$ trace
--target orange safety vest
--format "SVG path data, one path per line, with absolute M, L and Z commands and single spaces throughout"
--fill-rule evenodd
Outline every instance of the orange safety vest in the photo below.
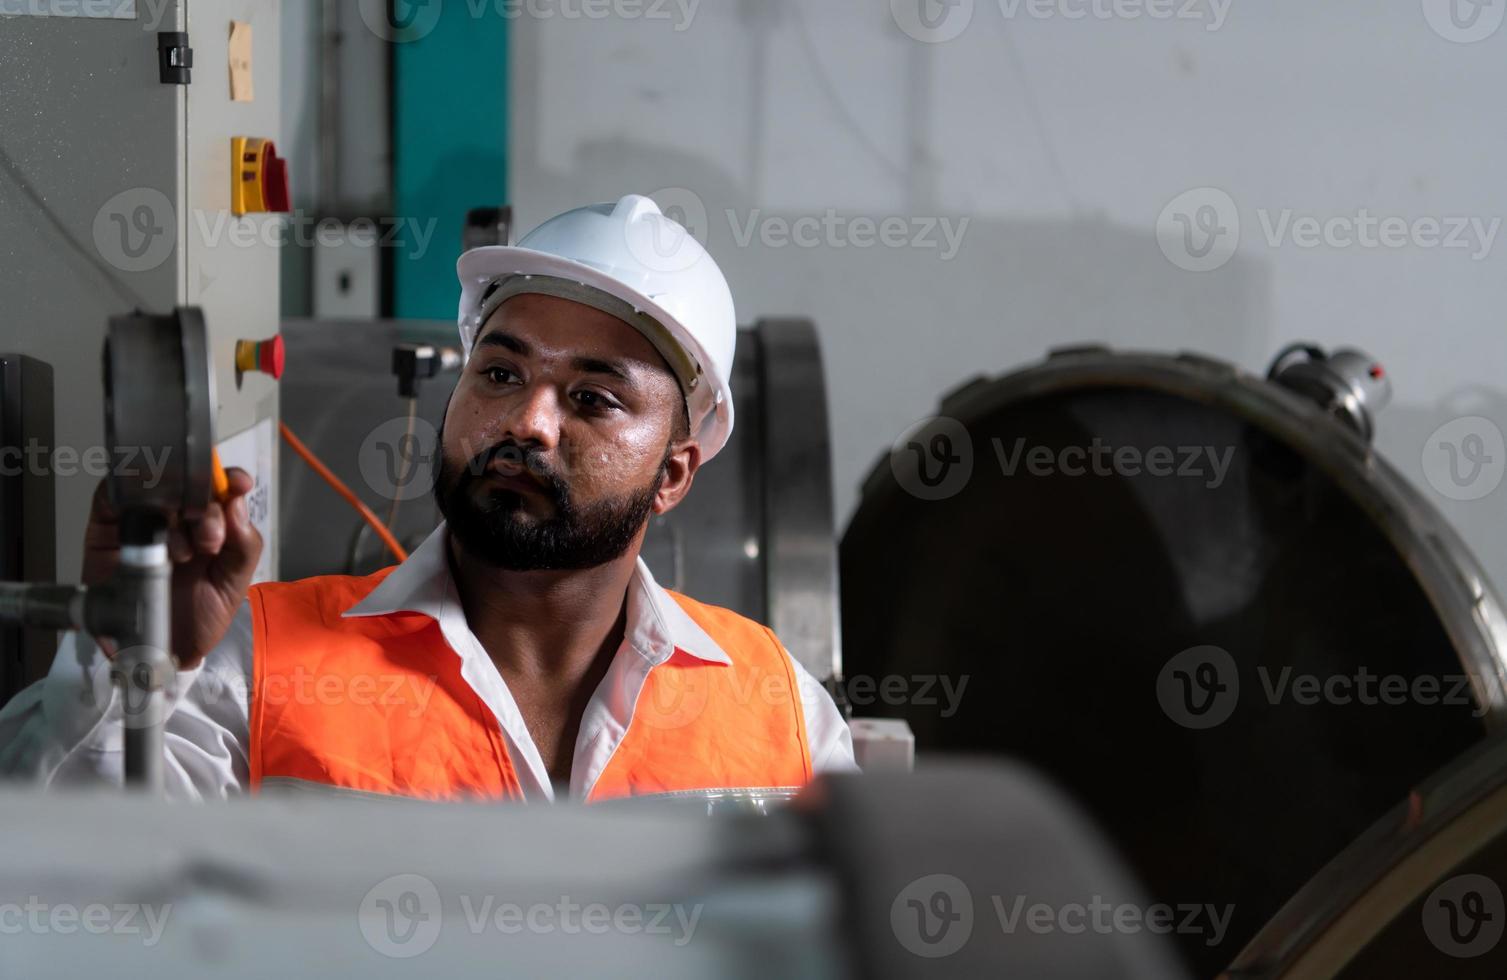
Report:
M 370 593 L 393 569 L 366 576 L 322 576 L 289 583 L 262 583 L 249 590 L 254 638 L 254 677 L 249 716 L 251 790 L 259 793 L 265 780 L 290 779 L 367 792 L 434 799 L 522 799 L 522 792 L 497 719 L 461 674 L 461 661 L 430 616 L 409 612 L 345 618 L 341 614 Z M 732 612 L 669 593 L 730 657 L 732 666 L 704 661 L 680 651 L 649 671 L 625 735 L 589 794 L 591 800 L 701 789 L 802 786 L 812 778 L 811 761 L 797 679 L 791 661 L 770 630 Z

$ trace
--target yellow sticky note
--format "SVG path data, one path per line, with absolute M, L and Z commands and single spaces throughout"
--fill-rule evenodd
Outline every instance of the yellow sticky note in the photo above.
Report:
M 251 102 L 254 98 L 252 62 L 252 28 L 250 24 L 242 22 L 231 22 L 228 56 L 230 83 L 230 96 L 232 101 Z

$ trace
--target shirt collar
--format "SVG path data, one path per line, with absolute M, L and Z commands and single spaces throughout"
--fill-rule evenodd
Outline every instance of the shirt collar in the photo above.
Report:
M 641 557 L 627 586 L 625 638 L 632 648 L 654 666 L 666 661 L 678 650 L 703 661 L 730 666 L 731 658 L 685 611 L 675 599 L 658 584 Z M 433 533 L 364 598 L 343 612 L 344 617 L 382 616 L 403 612 L 419 613 L 438 620 L 452 586 L 447 550 L 448 536 L 446 524 L 442 521 Z

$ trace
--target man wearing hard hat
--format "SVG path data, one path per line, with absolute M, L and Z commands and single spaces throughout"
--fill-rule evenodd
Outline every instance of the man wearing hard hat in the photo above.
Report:
M 851 735 L 831 699 L 765 626 L 660 588 L 639 556 L 650 516 L 671 511 L 690 490 L 697 470 L 726 444 L 734 422 L 730 376 L 736 335 L 734 305 L 724 276 L 700 244 L 643 196 L 556 215 L 513 247 L 482 247 L 461 255 L 459 325 L 467 360 L 445 412 L 434 489 L 444 521 L 403 563 L 364 577 L 334 576 L 248 586 L 262 544 L 246 513 L 247 473 L 232 471 L 231 502 L 175 536 L 175 645 L 181 664 L 166 725 L 168 791 L 183 797 L 216 797 L 277 787 L 316 788 L 429 798 L 584 799 L 803 785 L 817 770 L 853 768 Z M 102 653 L 85 637 L 72 635 L 45 680 L 20 693 L 0 716 L 0 768 L 56 782 L 121 778 L 121 706 Z M 99 493 L 86 540 L 85 582 L 103 580 L 118 557 L 109 505 Z

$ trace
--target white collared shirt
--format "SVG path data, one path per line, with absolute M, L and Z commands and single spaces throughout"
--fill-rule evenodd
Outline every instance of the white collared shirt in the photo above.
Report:
M 49 783 L 122 782 L 122 700 L 110 681 L 108 663 L 89 636 L 71 632 L 65 637 L 47 677 L 22 691 L 0 713 L 0 773 Z M 165 789 L 170 797 L 194 799 L 219 798 L 245 793 L 249 785 L 249 696 L 253 675 L 253 639 L 248 601 L 237 612 L 227 633 L 196 670 L 180 672 L 169 690 L 170 713 L 166 725 Z M 571 771 L 569 798 L 585 799 L 627 731 L 639 693 L 650 670 L 679 650 L 702 660 L 727 664 L 731 659 L 656 582 L 641 559 L 627 587 L 624 639 L 581 717 Z M 500 672 L 467 624 L 446 557 L 446 528 L 442 522 L 417 550 L 344 616 L 372 616 L 407 611 L 435 618 L 448 645 L 461 659 L 461 676 L 496 716 L 526 800 L 554 800 L 555 792 L 542 757 Z M 832 700 L 816 679 L 792 658 L 799 686 L 814 771 L 855 770 L 851 733 Z

